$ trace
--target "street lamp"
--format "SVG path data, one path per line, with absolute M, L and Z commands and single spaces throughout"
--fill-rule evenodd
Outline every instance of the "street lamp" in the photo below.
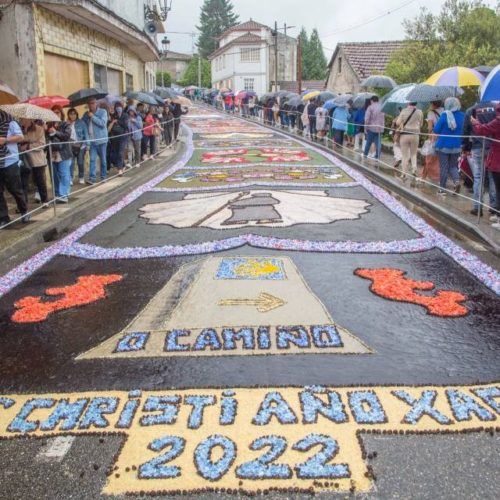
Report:
M 166 37 L 164 37 L 161 42 L 162 46 L 161 57 L 161 75 L 162 89 L 165 85 L 164 84 L 164 64 L 163 64 L 167 57 L 168 52 L 170 45 L 170 40 Z

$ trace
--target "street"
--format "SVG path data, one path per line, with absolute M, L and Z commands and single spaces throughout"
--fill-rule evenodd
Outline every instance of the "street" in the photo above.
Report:
M 0 498 L 113 498 L 131 494 L 211 496 L 268 493 L 275 497 L 357 495 L 367 498 L 494 498 L 498 496 L 500 387 L 499 382 L 500 273 L 432 227 L 346 163 L 287 134 L 201 106 L 193 106 L 183 121 L 181 154 L 152 180 L 0 278 L 1 353 L 0 374 Z

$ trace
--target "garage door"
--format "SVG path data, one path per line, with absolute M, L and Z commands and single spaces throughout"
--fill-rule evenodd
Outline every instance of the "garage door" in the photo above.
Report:
M 45 52 L 45 82 L 47 95 L 56 95 L 67 96 L 76 91 L 88 86 L 88 70 L 87 63 L 77 60 Z

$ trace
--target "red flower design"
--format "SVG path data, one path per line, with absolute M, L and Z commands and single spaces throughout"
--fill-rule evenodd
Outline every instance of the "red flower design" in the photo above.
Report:
M 386 299 L 416 304 L 425 307 L 430 315 L 445 317 L 458 317 L 467 315 L 469 311 L 467 307 L 460 304 L 468 298 L 464 295 L 455 291 L 441 290 L 437 290 L 433 296 L 423 295 L 416 293 L 416 290 L 423 290 L 427 291 L 435 289 L 435 284 L 431 282 L 415 281 L 404 276 L 407 272 L 397 269 L 388 268 L 370 269 L 361 269 L 355 269 L 354 274 L 358 276 L 372 281 L 370 288 L 372 292 Z
M 31 323 L 40 322 L 46 320 L 49 315 L 57 311 L 85 305 L 98 301 L 106 297 L 105 286 L 123 279 L 123 275 L 90 275 L 88 276 L 78 277 L 77 284 L 59 288 L 48 288 L 44 293 L 49 296 L 56 296 L 61 295 L 62 297 L 53 301 L 42 300 L 42 296 L 28 296 L 21 299 L 14 304 L 16 310 L 12 316 L 12 321 L 19 323 Z

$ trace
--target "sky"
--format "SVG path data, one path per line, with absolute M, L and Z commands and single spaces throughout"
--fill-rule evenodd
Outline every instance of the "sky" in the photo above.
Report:
M 246 21 L 250 18 L 269 26 L 274 25 L 275 19 L 281 27 L 285 24 L 297 27 L 289 31 L 290 36 L 297 36 L 302 25 L 309 33 L 314 27 L 318 29 L 327 57 L 329 57 L 338 42 L 395 40 L 404 38 L 403 19 L 413 19 L 424 6 L 434 13 L 439 13 L 444 0 L 291 0 L 233 0 L 234 9 L 240 18 L 240 22 Z M 200 10 L 203 0 L 172 0 L 172 10 L 169 14 L 166 24 L 167 37 L 171 40 L 170 50 L 180 52 L 193 53 L 193 37 L 188 34 L 178 34 L 174 32 L 190 33 L 195 31 L 198 23 Z

